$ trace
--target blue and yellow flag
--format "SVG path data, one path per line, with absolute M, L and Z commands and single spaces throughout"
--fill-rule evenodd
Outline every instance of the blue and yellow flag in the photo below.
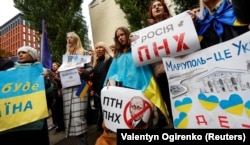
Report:
M 197 31 L 199 38 L 200 42 L 206 33 L 208 29 L 209 29 L 211 25 L 219 37 L 220 36 L 223 34 L 224 30 L 223 25 L 238 26 L 242 26 L 246 25 L 241 23 L 237 20 L 232 4 L 227 0 L 223 0 L 221 4 L 214 14 L 209 14 L 209 11 L 205 8 L 203 11 L 203 17 L 202 18 L 197 20 Z
M 83 81 L 81 85 L 78 89 L 76 93 L 76 96 L 79 96 L 82 100 L 85 96 L 85 95 L 87 92 L 89 88 L 89 86 L 87 82 L 85 81 Z
M 44 78 L 42 74 L 43 70 L 41 63 L 38 64 L 20 67 L 13 69 L 5 71 L 0 71 L 0 123 L 0 131 L 2 131 L 33 122 L 39 120 L 48 116 L 48 112 L 46 99 L 44 82 Z
M 143 95 L 149 99 L 156 107 L 158 107 L 168 120 L 168 112 L 166 108 L 166 106 L 163 99 L 162 98 L 159 88 L 153 75 L 152 68 L 148 65 L 141 66 L 137 67 L 134 62 L 132 57 L 132 53 L 130 49 L 126 54 L 121 54 L 118 58 L 114 59 L 113 60 L 111 64 L 105 80 L 104 85 L 107 83 L 109 78 L 113 78 L 117 81 L 122 82 L 122 86 L 128 88 L 134 89 L 142 91 Z

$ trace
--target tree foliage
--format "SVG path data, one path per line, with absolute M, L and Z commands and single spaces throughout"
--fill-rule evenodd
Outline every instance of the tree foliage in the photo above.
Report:
M 125 17 L 129 23 L 130 29 L 132 32 L 143 28 L 143 27 L 147 26 L 147 21 L 149 13 L 149 7 L 152 0 L 115 0 L 116 3 L 120 5 L 120 7 L 125 14 Z M 171 0 L 176 4 L 175 13 L 177 14 L 186 10 L 190 8 L 194 5 L 198 3 L 199 0 Z
M 62 56 L 66 50 L 66 33 L 71 31 L 75 31 L 80 37 L 84 46 L 84 41 L 84 36 L 87 32 L 87 28 L 83 23 L 83 19 L 81 5 L 83 2 L 83 0 L 14 0 L 14 6 L 21 11 L 24 15 L 25 20 L 29 22 L 31 28 L 40 32 L 41 34 L 42 28 L 42 19 L 46 20 L 45 21 L 47 35 L 49 40 L 49 44 L 51 52 L 53 59 L 53 61 L 57 61 L 61 62 Z M 85 45 L 84 48 L 88 48 Z
M 120 5 L 120 7 L 125 14 L 125 18 L 126 18 L 130 26 L 130 29 L 132 32 L 137 30 L 141 29 L 147 25 L 148 13 L 148 11 L 151 0 L 115 0 L 116 3 Z
M 178 14 L 189 9 L 193 6 L 198 4 L 199 2 L 199 0 L 173 0 L 173 1 L 176 5 L 175 9 L 175 13 Z

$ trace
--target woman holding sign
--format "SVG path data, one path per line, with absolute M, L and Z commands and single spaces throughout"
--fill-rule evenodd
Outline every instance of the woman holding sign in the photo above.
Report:
M 65 127 L 66 137 L 71 136 L 75 136 L 77 139 L 78 144 L 87 144 L 87 112 L 88 96 L 85 94 L 83 98 L 81 98 L 75 94 L 78 92 L 79 86 L 80 85 L 75 85 L 77 86 L 72 86 L 65 88 L 62 89 L 63 100 L 64 108 L 64 121 Z M 65 55 L 75 55 L 73 56 L 79 55 L 83 55 L 88 52 L 83 48 L 80 37 L 74 32 L 68 32 L 67 35 L 67 40 L 66 51 Z M 86 81 L 87 76 L 88 76 L 85 72 L 86 67 L 82 68 L 78 67 L 77 69 L 82 81 Z
M 137 67 L 133 61 L 131 49 L 130 36 L 130 31 L 125 27 L 120 27 L 116 29 L 114 39 L 116 48 L 114 58 L 112 62 L 104 82 L 106 86 L 108 81 L 109 84 L 109 80 L 112 79 L 119 83 L 121 87 L 130 88 L 142 91 L 145 97 L 150 98 L 149 100 L 162 112 L 167 118 L 168 113 L 161 95 L 158 86 L 156 85 L 156 81 L 154 78 L 151 67 L 148 65 Z M 165 121 L 169 122 L 169 119 L 165 118 Z
M 165 118 L 165 125 L 169 123 L 168 113 L 163 100 L 159 89 L 155 79 L 150 65 L 146 65 L 137 67 L 134 62 L 132 55 L 130 38 L 131 36 L 130 31 L 125 27 L 118 27 L 115 32 L 114 40 L 115 42 L 115 52 L 113 60 L 110 66 L 104 82 L 104 86 L 108 85 L 117 84 L 117 86 L 136 90 L 141 91 L 144 96 L 153 104 L 155 108 L 158 108 Z M 146 123 L 145 128 L 161 128 L 164 126 L 158 126 L 152 122 L 158 120 L 158 116 L 152 115 Z M 104 126 L 104 131 L 103 135 L 108 133 L 111 131 Z M 96 145 L 99 145 L 101 139 L 97 139 Z M 99 137 L 102 138 L 102 136 Z
M 173 121 L 171 109 L 171 104 L 169 91 L 168 82 L 165 70 L 164 71 L 164 66 L 162 62 L 162 61 L 151 64 L 152 65 L 154 74 L 156 78 L 158 84 L 160 88 L 161 93 L 166 104 L 169 112 L 169 118 L 172 122 Z M 169 10 L 167 6 L 163 0 L 153 0 L 149 8 L 149 15 L 148 24 L 151 25 L 160 22 L 169 18 L 172 17 Z
M 46 117 L 48 116 L 47 106 L 46 102 L 46 98 L 44 95 L 44 103 L 39 100 L 38 104 L 35 100 L 38 100 L 37 96 L 40 100 L 43 96 L 39 96 L 37 95 L 41 95 L 38 90 L 36 93 L 35 90 L 40 87 L 37 81 L 37 87 L 30 92 L 28 89 L 28 84 L 26 87 L 22 87 L 22 90 L 16 90 L 17 94 L 12 95 L 20 95 L 16 99 L 9 101 L 9 107 L 14 104 L 18 109 L 15 110 L 18 112 L 11 114 L 16 116 L 14 116 L 13 120 L 9 119 L 8 121 L 11 122 L 9 125 L 18 126 L 4 131 L 0 131 L 0 138 L 1 144 L 10 145 L 20 144 L 31 145 L 50 145 L 49 141 L 47 121 Z M 28 46 L 24 46 L 19 48 L 17 52 L 18 58 L 18 62 L 15 64 L 14 69 L 9 69 L 12 70 L 22 69 L 20 73 L 23 73 L 23 69 L 33 66 L 39 66 L 35 68 L 37 72 L 26 72 L 31 74 L 24 74 L 29 75 L 38 73 L 39 75 L 41 69 L 41 76 L 43 72 L 42 65 L 37 61 L 37 50 L 34 48 Z M 37 119 L 38 117 L 37 115 L 41 113 L 41 112 L 45 112 L 43 119 Z M 26 114 L 20 116 L 26 116 L 23 118 L 17 115 L 24 113 Z M 27 110 L 22 112 L 23 111 L 19 111 L 24 108 L 25 106 Z M 28 80 L 27 84 L 28 83 L 32 84 L 31 82 L 35 80 Z M 48 73 L 43 73 L 44 77 L 46 77 Z M 25 104 L 25 100 L 29 99 L 29 101 Z M 36 109 L 37 107 L 39 112 L 31 112 L 33 111 L 37 111 Z M 25 78 L 20 78 L 25 80 L 27 78 L 23 77 Z M 1 79 L 2 82 L 5 79 Z M 19 104 L 15 103 L 19 101 Z M 29 120 L 24 119 L 29 118 Z M 10 127 L 6 126 L 4 127 Z M 16 82 L 11 82 L 14 83 Z M 21 84 L 23 83 L 18 83 Z

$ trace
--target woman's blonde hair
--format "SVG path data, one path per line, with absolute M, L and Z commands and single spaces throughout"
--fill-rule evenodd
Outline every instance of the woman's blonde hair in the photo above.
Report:
M 104 62 L 108 60 L 109 60 L 110 57 L 112 57 L 112 53 L 110 49 L 107 47 L 105 43 L 101 41 L 102 42 L 97 42 L 96 45 L 99 44 L 100 45 L 104 48 L 105 52 L 104 56 L 105 58 L 104 57 Z M 97 62 L 98 56 L 97 58 L 96 53 L 94 53 L 93 68 L 97 63 Z
M 73 46 L 70 47 L 68 43 L 67 42 L 66 49 L 66 54 L 77 55 L 82 55 L 86 52 L 85 51 L 82 45 L 80 37 L 74 32 L 72 31 L 73 32 L 68 32 L 67 35 L 67 39 L 70 35 L 73 39 Z

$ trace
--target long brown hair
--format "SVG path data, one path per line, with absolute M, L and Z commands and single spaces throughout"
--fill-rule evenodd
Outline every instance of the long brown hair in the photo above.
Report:
M 159 1 L 162 5 L 164 9 L 164 15 L 162 19 L 162 20 L 166 19 L 170 17 L 172 17 L 172 15 L 170 13 L 169 9 L 164 1 L 165 0 L 153 0 L 150 5 L 149 8 L 149 19 L 154 20 L 154 24 L 156 21 L 156 20 L 154 16 L 153 15 L 152 11 L 153 7 L 153 3 L 157 1 Z
M 115 38 L 114 36 L 115 48 L 114 57 L 116 57 L 120 54 L 124 52 L 123 51 L 126 47 L 128 50 L 131 46 L 130 39 L 129 40 L 130 34 L 130 32 L 128 28 L 126 27 L 121 26 L 123 27 L 118 27 L 115 31 Z M 117 34 L 118 29 L 119 30 L 120 30 L 124 32 L 126 37 L 127 42 L 125 43 L 127 44 L 123 45 L 119 42 Z

